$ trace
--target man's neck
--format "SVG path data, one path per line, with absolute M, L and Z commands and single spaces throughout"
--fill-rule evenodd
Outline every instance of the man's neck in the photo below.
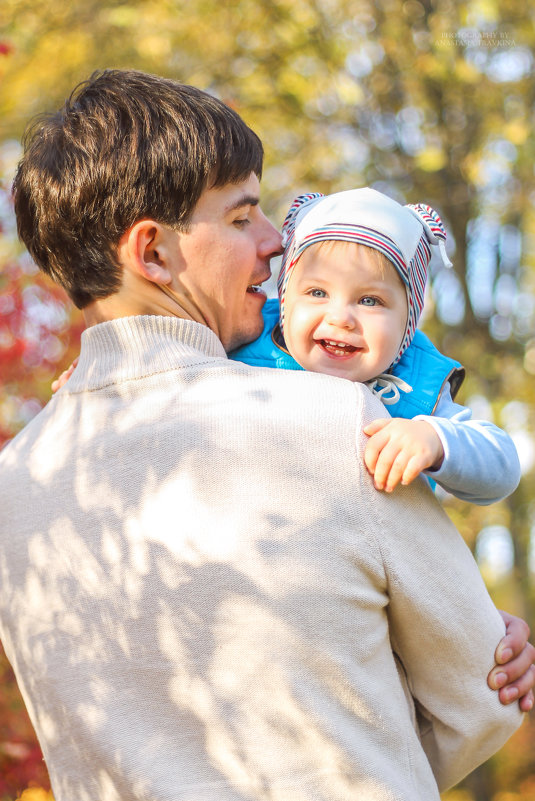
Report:
M 152 315 L 171 316 L 194 321 L 207 325 L 198 308 L 186 297 L 182 297 L 167 286 L 153 283 L 126 270 L 123 275 L 123 282 L 119 291 L 103 299 L 96 300 L 83 310 L 84 319 L 87 327 L 122 317 L 142 315 Z

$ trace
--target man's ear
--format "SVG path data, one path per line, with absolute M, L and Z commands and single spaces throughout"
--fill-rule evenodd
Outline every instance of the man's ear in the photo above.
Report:
M 124 233 L 119 243 L 119 256 L 123 266 L 134 270 L 153 283 L 163 285 L 169 284 L 172 280 L 172 267 L 177 251 L 173 244 L 177 234 L 154 220 L 140 220 Z

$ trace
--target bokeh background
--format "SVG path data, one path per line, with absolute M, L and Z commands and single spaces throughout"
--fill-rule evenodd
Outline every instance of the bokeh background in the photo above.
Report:
M 192 83 L 220 97 L 239 112 L 260 135 L 267 149 L 261 203 L 273 222 L 280 225 L 291 199 L 302 191 L 330 192 L 369 184 L 402 202 L 426 202 L 440 211 L 449 232 L 448 250 L 454 269 L 433 264 L 423 327 L 443 350 L 465 364 L 468 376 L 458 398 L 483 416 L 506 428 L 518 446 L 524 474 L 519 488 L 510 499 L 487 508 L 473 507 L 442 495 L 441 500 L 475 553 L 496 605 L 535 621 L 535 280 L 534 5 L 522 0 L 185 0 L 108 2 L 95 0 L 1 0 L 0 23 L 0 446 L 12 437 L 49 400 L 51 380 L 76 356 L 83 320 L 61 291 L 43 279 L 17 241 L 9 190 L 25 125 L 38 113 L 56 109 L 77 83 L 105 67 L 138 68 Z M 0 655 L 0 801 L 50 799 L 46 770 L 7 660 Z M 498 755 L 444 796 L 447 801 L 526 801 L 535 799 L 534 719 L 530 719 Z

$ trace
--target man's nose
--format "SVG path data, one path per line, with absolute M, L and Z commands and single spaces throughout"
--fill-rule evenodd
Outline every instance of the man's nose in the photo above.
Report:
M 264 216 L 264 224 L 258 250 L 260 255 L 265 258 L 271 258 L 280 255 L 283 251 L 281 235 L 275 226 Z

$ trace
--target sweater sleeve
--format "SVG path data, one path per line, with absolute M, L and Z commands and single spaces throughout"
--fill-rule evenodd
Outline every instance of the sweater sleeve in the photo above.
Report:
M 476 564 L 468 548 L 427 488 L 419 480 L 415 486 L 401 488 L 390 496 L 378 492 L 376 501 L 384 511 L 388 510 L 388 523 L 384 520 L 380 547 L 387 577 L 389 601 L 388 612 L 391 643 L 404 668 L 409 689 L 415 701 L 420 738 L 441 792 L 455 784 L 499 749 L 521 723 L 522 717 L 517 704 L 506 707 L 501 705 L 497 693 L 488 688 L 486 678 L 494 663 L 494 651 L 504 632 L 504 624 L 486 590 Z
M 480 505 L 486 505 L 499 501 L 511 494 L 517 487 L 521 476 L 519 460 L 515 445 L 507 433 L 490 422 L 481 420 L 473 420 L 471 410 L 453 402 L 448 387 L 441 397 L 434 416 L 418 415 L 414 420 L 424 420 L 433 426 L 441 441 L 444 451 L 444 460 L 439 470 L 424 471 L 445 490 L 460 499 Z
M 521 724 L 523 716 L 517 704 L 502 706 L 496 692 L 489 689 L 486 678 L 494 665 L 494 651 L 504 633 L 504 624 L 486 589 L 476 563 L 468 547 L 423 479 L 389 493 L 376 492 L 371 479 L 364 473 L 361 488 L 383 564 L 388 598 L 387 612 L 391 645 L 404 670 L 408 686 L 416 706 L 420 739 L 441 792 L 454 785 L 498 750 Z M 362 424 L 373 418 L 374 410 L 369 403 Z M 360 437 L 360 459 L 365 447 L 365 437 Z

